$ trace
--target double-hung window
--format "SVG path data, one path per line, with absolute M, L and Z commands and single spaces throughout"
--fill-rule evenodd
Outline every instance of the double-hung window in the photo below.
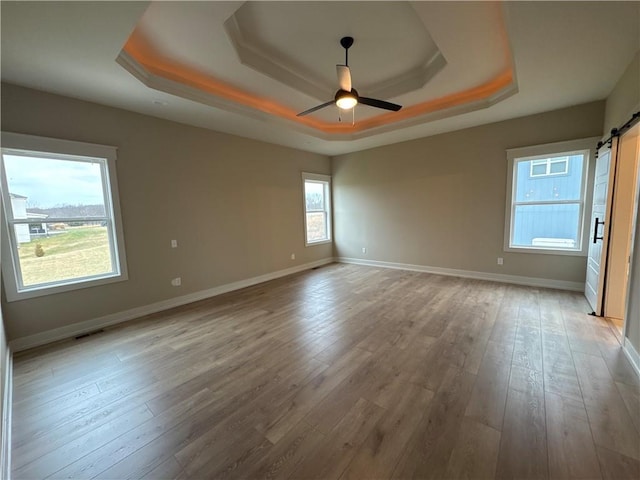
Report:
M 117 193 L 115 166 L 116 151 L 113 147 L 7 133 L 3 133 L 0 165 L 2 198 L 4 209 L 2 263 L 7 299 L 11 301 L 123 280 L 127 277 L 122 230 Z
M 304 219 L 305 233 L 305 246 L 317 244 L 331 242 L 331 211 L 330 184 L 331 180 L 330 176 L 318 174 L 306 173 L 302 174 L 304 193 L 304 197 L 305 215 Z
M 509 165 L 507 187 L 507 199 L 505 237 L 505 251 L 575 255 L 586 255 L 586 223 L 585 219 L 586 187 L 589 161 L 598 139 L 586 139 L 568 142 L 513 149 L 507 151 Z

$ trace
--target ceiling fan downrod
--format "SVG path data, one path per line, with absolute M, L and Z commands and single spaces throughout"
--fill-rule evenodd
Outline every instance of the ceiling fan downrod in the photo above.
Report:
M 349 36 L 348 36 L 341 38 L 340 42 L 341 46 L 345 49 L 345 66 L 348 66 L 348 49 L 352 46 L 354 42 L 354 38 Z

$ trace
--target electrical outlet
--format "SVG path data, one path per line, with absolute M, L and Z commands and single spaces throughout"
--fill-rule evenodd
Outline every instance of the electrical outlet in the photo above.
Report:
M 177 277 L 171 280 L 171 285 L 176 286 L 181 286 L 181 277 Z
M 497 264 L 499 265 L 503 265 L 503 259 L 502 257 L 498 257 L 497 260 Z
M 365 254 L 367 253 L 367 249 L 366 247 L 362 247 L 362 253 Z
M 178 243 L 177 240 L 173 239 L 172 241 L 171 239 L 171 248 L 176 248 L 178 247 Z
M 296 256 L 295 257 L 295 253 L 292 253 L 290 257 L 292 259 L 290 260 L 295 260 Z

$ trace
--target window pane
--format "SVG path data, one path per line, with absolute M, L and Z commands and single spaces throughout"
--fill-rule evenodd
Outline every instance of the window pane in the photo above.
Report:
M 324 184 L 322 183 L 305 181 L 305 194 L 306 210 L 309 211 L 320 210 L 324 210 Z
M 80 218 L 105 216 L 102 171 L 101 162 L 78 161 L 6 154 L 3 157 L 11 203 L 12 212 L 15 219 L 57 217 Z
M 531 168 L 532 175 L 545 175 L 546 173 L 546 161 L 545 163 L 541 163 L 533 164 Z
M 580 205 L 576 204 L 562 204 L 560 205 L 520 205 L 515 207 L 515 216 L 513 224 L 513 231 L 512 246 L 526 246 L 556 248 L 568 248 L 572 249 L 578 247 L 579 224 Z
M 560 161 L 550 162 L 550 173 L 553 174 L 562 174 L 567 173 L 568 169 L 568 160 L 564 160 Z
M 56 224 L 46 227 L 41 224 L 15 225 L 18 248 L 18 253 L 23 282 L 23 286 L 32 286 L 44 283 L 77 279 L 91 276 L 108 274 L 113 272 L 112 261 L 107 228 L 104 224 L 97 222 L 73 222 L 69 224 Z M 32 225 L 38 225 L 44 233 L 33 233 Z
M 326 214 L 323 212 L 311 212 L 306 214 L 307 242 L 321 241 L 328 239 L 327 230 Z
M 539 165 L 530 165 L 536 160 L 522 161 L 517 162 L 517 166 L 516 175 L 517 175 L 515 201 L 520 202 L 578 200 L 581 198 L 581 186 L 583 163 L 584 160 L 583 155 L 573 155 L 568 158 L 567 171 L 567 175 L 554 175 L 530 176 L 531 168 L 537 169 Z M 554 163 L 552 158 L 551 168 L 561 168 L 554 165 L 560 165 L 564 171 L 565 162 L 560 162 Z M 563 159 L 568 157 L 554 157 L 559 159 Z

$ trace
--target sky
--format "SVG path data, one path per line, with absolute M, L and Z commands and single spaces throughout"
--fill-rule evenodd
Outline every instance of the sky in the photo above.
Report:
M 8 187 L 10 193 L 28 197 L 27 202 L 27 208 L 46 208 L 63 205 L 90 205 L 103 204 L 101 169 L 99 164 L 82 161 L 61 160 L 4 154 L 3 157 Z

